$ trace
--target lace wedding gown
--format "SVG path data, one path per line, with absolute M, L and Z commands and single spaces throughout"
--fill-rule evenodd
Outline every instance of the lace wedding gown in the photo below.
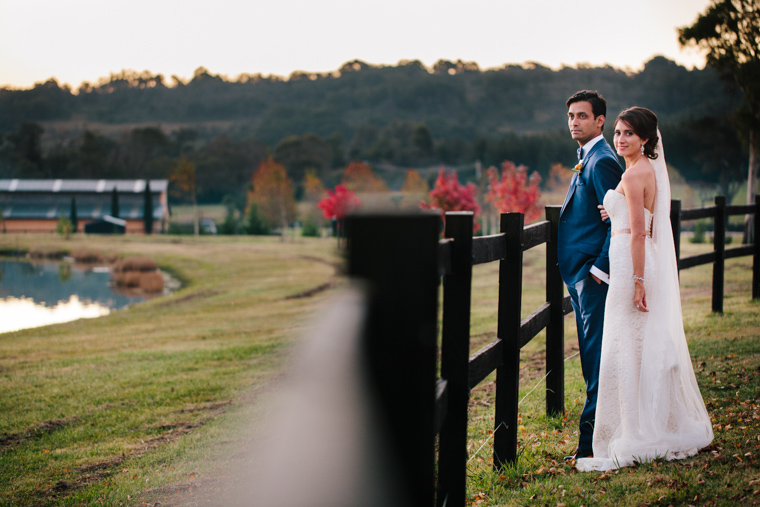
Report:
M 605 196 L 603 204 L 610 217 L 612 234 L 609 252 L 610 264 L 610 285 L 607 297 L 600 367 L 599 388 L 593 440 L 593 457 L 576 460 L 576 466 L 580 471 L 607 470 L 660 458 L 671 460 L 692 456 L 712 441 L 713 435 L 711 422 L 697 385 L 684 336 L 676 269 L 675 280 L 668 280 L 668 270 L 662 270 L 659 248 L 672 248 L 672 231 L 669 244 L 657 245 L 650 236 L 645 241 L 645 283 L 647 312 L 639 312 L 633 303 L 634 287 L 629 214 L 625 195 L 611 189 Z M 667 211 L 669 217 L 669 185 L 658 177 L 658 191 L 668 192 L 655 206 L 655 214 Z M 645 208 L 645 221 L 648 233 L 652 233 L 652 214 Z M 654 223 L 655 228 L 669 227 L 669 221 L 660 216 Z M 672 293 L 661 290 L 660 284 L 675 284 L 675 302 Z

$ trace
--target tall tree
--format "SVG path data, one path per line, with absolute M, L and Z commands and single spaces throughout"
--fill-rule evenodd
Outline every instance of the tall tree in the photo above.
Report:
M 279 224 L 282 228 L 283 233 L 282 238 L 284 239 L 288 224 L 295 219 L 296 211 L 296 205 L 292 180 L 288 177 L 285 167 L 271 158 L 261 162 L 253 175 L 253 188 L 249 195 L 249 206 L 256 205 L 260 214 L 272 225 Z
M 194 235 L 199 235 L 199 217 L 197 205 L 196 169 L 195 164 L 185 157 L 181 157 L 172 170 L 170 174 L 170 181 L 176 184 L 181 192 L 185 193 L 190 199 L 193 207 L 194 225 Z
M 118 193 L 117 187 L 114 185 L 111 196 L 111 216 L 115 218 L 119 218 L 120 211 Z
M 423 194 L 429 192 L 429 185 L 420 175 L 418 171 L 410 168 L 406 173 L 405 179 L 401 191 L 406 193 L 415 194 Z
M 143 210 L 144 222 L 144 232 L 148 235 L 152 234 L 153 228 L 153 220 L 154 222 L 153 213 L 154 211 L 152 195 L 150 188 L 150 180 L 146 180 L 146 183 L 144 191 L 144 206 Z
M 699 15 L 693 25 L 679 29 L 679 43 L 683 46 L 695 46 L 706 52 L 708 64 L 730 78 L 744 92 L 743 105 L 738 116 L 740 125 L 746 129 L 749 147 L 749 160 L 747 194 L 748 205 L 755 201 L 758 164 L 758 144 L 760 144 L 760 0 L 712 0 L 705 13 Z M 750 241 L 753 221 L 749 214 L 745 221 L 745 242 Z
M 316 202 L 324 194 L 325 188 L 323 183 L 313 170 L 306 170 L 303 181 L 303 186 L 304 200 Z
M 351 161 L 345 169 L 343 174 L 342 183 L 348 189 L 354 192 L 379 192 L 387 190 L 387 184 L 379 177 L 375 174 L 371 166 L 365 162 Z
M 72 228 L 72 232 L 75 233 L 77 232 L 78 224 L 77 208 L 76 203 L 76 198 L 72 197 L 71 201 L 70 214 L 70 220 Z
M 308 223 L 317 227 L 322 226 L 322 219 L 318 207 L 318 203 L 325 192 L 325 187 L 320 178 L 316 175 L 316 171 L 312 169 L 308 169 L 305 173 L 301 187 L 303 193 L 300 208 L 300 218 L 306 227 Z

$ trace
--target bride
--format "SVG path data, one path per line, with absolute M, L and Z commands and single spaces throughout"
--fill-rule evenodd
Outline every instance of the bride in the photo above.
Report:
M 602 219 L 611 218 L 610 269 L 610 284 L 606 305 L 599 379 L 599 390 L 593 441 L 593 457 L 578 459 L 575 466 L 581 471 L 608 470 L 661 458 L 669 460 L 687 458 L 710 444 L 713 438 L 712 426 L 695 378 L 683 329 L 678 276 L 670 218 L 670 187 L 656 115 L 647 109 L 635 107 L 622 111 L 614 123 L 614 141 L 617 153 L 625 159 L 626 169 L 619 187 L 607 192 L 601 207 Z

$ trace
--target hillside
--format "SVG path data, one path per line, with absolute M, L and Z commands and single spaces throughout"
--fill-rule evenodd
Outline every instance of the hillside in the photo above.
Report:
M 554 70 L 535 64 L 482 70 L 472 63 L 440 61 L 430 70 L 417 61 L 401 62 L 394 66 L 372 66 L 360 61 L 348 62 L 335 72 L 320 74 L 293 73 L 288 79 L 245 74 L 230 81 L 201 67 L 187 83 L 175 78 L 170 85 L 163 76 L 126 71 L 93 84 L 83 83 L 77 91 L 61 86 L 53 79 L 27 90 L 0 89 L 0 133 L 4 139 L 0 153 L 0 174 L 6 177 L 164 177 L 175 159 L 183 154 L 199 159 L 199 179 L 207 178 L 202 199 L 215 200 L 249 180 L 252 169 L 268 151 L 285 164 L 294 180 L 301 181 L 305 168 L 312 168 L 330 183 L 349 160 L 365 160 L 389 170 L 444 165 L 467 169 L 477 161 L 488 167 L 510 159 L 547 175 L 551 164 L 571 159 L 574 149 L 566 132 L 565 99 L 579 88 L 597 89 L 607 98 L 609 124 L 620 109 L 633 105 L 648 107 L 657 112 L 666 135 L 670 161 L 688 178 L 717 182 L 720 178 L 739 179 L 744 154 L 728 117 L 739 99 L 710 68 L 689 70 L 665 58 L 655 57 L 638 73 L 607 67 L 570 67 Z M 218 173 L 209 167 L 221 167 L 235 174 L 226 188 L 214 188 Z M 712 148 L 704 140 L 718 137 L 722 145 Z M 222 161 L 232 156 L 236 162 Z

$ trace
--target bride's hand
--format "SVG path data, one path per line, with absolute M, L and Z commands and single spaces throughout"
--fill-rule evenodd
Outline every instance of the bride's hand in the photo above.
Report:
M 643 283 L 637 281 L 635 282 L 634 304 L 639 311 L 644 312 L 648 312 L 646 300 L 645 289 Z
M 598 207 L 599 208 L 602 221 L 606 221 L 609 217 L 609 216 L 603 205 L 599 204 Z

